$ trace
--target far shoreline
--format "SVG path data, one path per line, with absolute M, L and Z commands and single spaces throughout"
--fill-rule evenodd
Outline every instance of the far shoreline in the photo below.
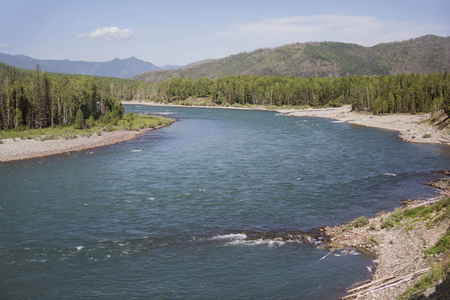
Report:
M 208 108 L 235 109 L 240 110 L 252 110 L 275 111 L 284 115 L 289 116 L 327 118 L 350 124 L 397 131 L 401 140 L 413 143 L 419 143 L 438 144 L 450 146 L 450 135 L 443 130 L 438 130 L 424 122 L 430 118 L 430 114 L 398 114 L 376 115 L 352 111 L 350 105 L 333 108 L 284 109 L 280 109 L 270 110 L 262 106 L 257 106 L 249 108 L 243 107 L 208 106 L 190 106 L 150 102 L 132 101 L 122 101 L 122 104 L 149 106 Z M 26 140 L 4 139 L 2 144 L 0 144 L 0 162 L 16 161 L 49 156 L 79 151 L 89 150 L 95 148 L 107 146 L 135 139 L 140 135 L 165 126 L 160 126 L 153 128 L 149 128 L 137 131 L 129 131 L 123 130 L 108 132 L 104 132 L 100 135 L 93 134 L 91 137 L 78 137 L 74 139 L 66 140 L 62 139 L 42 141 L 32 140 Z
M 207 106 L 191 106 L 139 101 L 122 101 L 123 104 L 149 106 L 182 107 L 205 108 L 237 109 L 244 110 L 256 110 L 275 111 L 287 116 L 327 118 L 355 125 L 370 127 L 381 129 L 397 131 L 400 139 L 406 142 L 415 143 L 433 144 L 450 145 L 450 135 L 443 130 L 438 130 L 424 121 L 431 117 L 431 113 L 417 114 L 395 114 L 377 115 L 352 111 L 351 105 L 347 105 L 339 107 L 298 109 L 280 109 L 270 110 L 262 106 L 257 106 L 249 108 L 243 107 Z

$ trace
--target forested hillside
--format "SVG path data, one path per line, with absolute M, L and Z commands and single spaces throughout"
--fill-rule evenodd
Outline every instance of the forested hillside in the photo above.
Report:
M 141 83 L 129 80 L 115 78 L 60 74 L 43 72 L 38 69 L 35 71 L 23 70 L 0 63 L 0 129 L 44 128 L 50 126 L 74 124 L 77 117 L 86 120 L 101 120 L 106 123 L 121 116 L 123 110 L 120 100 L 126 99 L 130 100 L 135 97 L 134 93 Z
M 324 42 L 295 44 L 269 49 L 260 49 L 247 53 L 242 53 L 224 58 L 176 70 L 148 72 L 134 77 L 135 79 L 153 83 L 166 80 L 171 77 L 189 77 L 193 79 L 204 77 L 215 79 L 227 76 L 243 75 L 274 76 L 314 77 L 368 75 L 394 75 L 402 73 L 418 73 L 422 74 L 441 73 L 446 69 L 450 70 L 450 37 L 441 37 L 430 35 L 401 42 L 382 44 L 371 47 L 365 47 L 354 44 L 331 42 Z

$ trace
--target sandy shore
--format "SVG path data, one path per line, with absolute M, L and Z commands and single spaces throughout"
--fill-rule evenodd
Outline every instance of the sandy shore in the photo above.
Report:
M 47 140 L 43 141 L 32 139 L 22 140 L 17 138 L 15 139 L 3 139 L 0 145 L 0 162 L 14 161 L 47 156 L 85 150 L 111 145 L 134 139 L 139 135 L 164 126 L 159 126 L 154 128 L 137 131 L 129 131 L 123 130 L 107 132 L 102 132 L 100 136 L 95 133 L 89 137 L 79 137 L 67 140 L 65 139 Z
M 376 115 L 351 111 L 351 106 L 347 105 L 336 108 L 310 109 L 298 110 L 285 110 L 281 109 L 277 111 L 286 115 L 329 118 L 352 124 L 391 130 L 399 132 L 399 138 L 408 142 L 422 143 L 443 144 L 450 145 L 450 135 L 442 130 L 437 130 L 425 122 L 422 124 L 419 123 L 430 118 L 430 114 L 420 114 L 416 115 L 408 114 L 398 114 Z
M 277 112 L 290 116 L 313 117 L 328 118 L 352 124 L 383 129 L 397 131 L 401 139 L 408 142 L 438 144 L 445 144 L 450 145 L 450 135 L 444 131 L 435 128 L 425 123 L 421 124 L 419 123 L 430 118 L 430 114 L 419 114 L 415 115 L 409 114 L 398 114 L 376 115 L 351 111 L 351 105 L 347 105 L 342 107 L 332 108 L 326 108 L 314 109 L 312 108 L 299 110 L 297 109 L 276 109 Z M 145 105 L 149 106 L 190 107 L 205 108 L 205 106 L 189 106 L 157 103 L 153 102 L 127 101 L 123 101 L 122 104 Z M 253 110 L 267 110 L 262 105 L 250 108 Z M 212 108 L 239 109 L 250 109 L 248 108 L 222 107 L 218 106 Z

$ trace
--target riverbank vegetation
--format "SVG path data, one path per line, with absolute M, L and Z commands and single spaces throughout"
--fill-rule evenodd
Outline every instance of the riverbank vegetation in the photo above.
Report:
M 237 106 L 254 106 L 297 107 L 301 106 L 320 107 L 328 106 L 333 107 L 351 104 L 357 111 L 365 111 L 377 114 L 396 113 L 413 113 L 445 110 L 448 115 L 450 108 L 450 76 L 445 72 L 441 74 L 420 75 L 416 74 L 403 74 L 388 76 L 354 76 L 315 78 L 305 78 L 270 76 L 259 77 L 255 75 L 229 76 L 213 80 L 204 77 L 193 80 L 189 78 L 171 78 L 166 81 L 148 85 L 142 84 L 134 94 L 136 96 L 133 100 L 180 104 L 184 105 Z

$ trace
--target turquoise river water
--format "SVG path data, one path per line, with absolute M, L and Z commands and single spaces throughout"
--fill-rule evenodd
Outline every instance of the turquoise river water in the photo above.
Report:
M 315 240 L 296 239 L 296 231 L 313 231 L 326 225 L 338 225 L 362 215 L 369 217 L 382 210 L 391 210 L 406 199 L 436 194 L 435 190 L 422 184 L 442 176 L 434 171 L 450 168 L 450 146 L 410 144 L 400 141 L 394 132 L 335 122 L 329 119 L 288 117 L 267 111 L 136 106 L 126 105 L 126 111 L 169 115 L 180 120 L 168 127 L 142 135 L 139 139 L 93 150 L 23 161 L 0 164 L 0 299 L 334 299 L 345 294 L 346 287 L 369 276 L 367 268 L 374 258 L 366 254 L 330 256 L 317 263 L 328 251 L 318 249 Z M 266 235 L 292 234 L 294 240 L 262 239 Z M 243 232 L 256 236 L 251 240 Z

